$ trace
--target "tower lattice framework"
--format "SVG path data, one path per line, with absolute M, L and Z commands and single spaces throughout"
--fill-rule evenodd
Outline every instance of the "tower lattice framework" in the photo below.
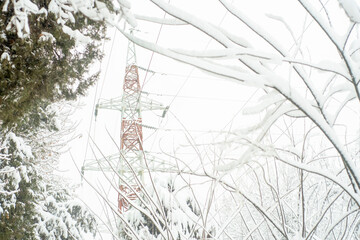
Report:
M 120 153 L 116 153 L 100 159 L 92 160 L 87 160 L 83 166 L 82 171 L 112 171 L 116 170 L 120 177 L 119 185 L 118 206 L 120 212 L 124 212 L 129 208 L 129 204 L 126 198 L 130 200 L 136 199 L 136 192 L 141 192 L 139 181 L 144 182 L 143 174 L 146 169 L 144 163 L 143 134 L 142 111 L 147 110 L 163 110 L 162 118 L 164 117 L 168 109 L 158 102 L 150 99 L 142 95 L 142 91 L 139 78 L 139 69 L 137 63 L 134 43 L 129 41 L 128 45 L 125 72 L 123 84 L 123 92 L 122 96 L 111 99 L 103 99 L 96 104 L 95 115 L 97 117 L 99 109 L 105 109 L 121 111 L 120 149 Z M 164 164 L 152 162 L 147 166 L 152 166 L 152 170 L 161 168 Z
M 142 109 L 141 98 L 141 90 L 139 78 L 138 68 L 136 60 L 135 47 L 134 43 L 129 41 L 125 73 L 123 85 L 123 91 L 121 111 L 120 151 L 120 157 L 119 172 L 123 178 L 127 180 L 127 184 L 120 182 L 119 185 L 119 190 L 131 200 L 136 199 L 134 191 L 138 191 L 140 190 L 135 180 L 135 177 L 142 179 L 144 166 L 143 165 L 144 156 L 143 147 L 143 139 L 142 120 L 141 113 Z M 119 211 L 122 212 L 128 210 L 128 203 L 119 193 L 118 202 Z M 132 190 L 128 187 L 129 183 L 132 187 Z M 134 176 L 135 173 L 138 176 Z

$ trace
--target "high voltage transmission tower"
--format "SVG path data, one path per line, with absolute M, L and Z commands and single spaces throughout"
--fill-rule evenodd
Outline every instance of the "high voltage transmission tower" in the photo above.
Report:
M 105 158 L 91 161 L 87 160 L 82 169 L 83 171 L 88 170 L 117 171 L 120 177 L 119 186 L 118 202 L 118 207 L 120 212 L 124 212 L 128 209 L 129 205 L 124 196 L 130 200 L 134 200 L 136 195 L 133 191 L 141 191 L 139 182 L 144 182 L 144 171 L 147 169 L 146 166 L 155 165 L 152 163 L 144 164 L 145 159 L 143 144 L 143 136 L 142 111 L 147 110 L 162 110 L 164 116 L 168 108 L 157 102 L 145 97 L 141 95 L 142 90 L 140 85 L 139 76 L 134 43 L 129 41 L 127 51 L 126 66 L 123 87 L 123 93 L 121 97 L 107 100 L 102 100 L 96 105 L 95 116 L 97 115 L 99 109 L 108 109 L 121 111 L 120 151 L 120 153 L 109 156 Z

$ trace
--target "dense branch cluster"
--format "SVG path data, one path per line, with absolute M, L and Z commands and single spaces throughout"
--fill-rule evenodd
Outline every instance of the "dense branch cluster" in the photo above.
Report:
M 131 41 L 147 49 L 195 67 L 223 79 L 235 81 L 247 87 L 257 88 L 260 96 L 257 103 L 242 111 L 244 118 L 260 119 L 249 126 L 220 135 L 207 147 L 200 147 L 189 132 L 185 133 L 202 167 L 193 168 L 183 159 L 173 156 L 171 161 L 177 161 L 176 167 L 168 170 L 183 176 L 210 180 L 217 187 L 207 190 L 213 192 L 214 199 L 220 194 L 225 204 L 218 208 L 210 201 L 205 203 L 200 215 L 205 216 L 207 208 L 212 215 L 206 219 L 217 227 L 210 235 L 214 239 L 268 239 L 355 239 L 359 236 L 360 224 L 359 212 L 360 200 L 359 143 L 359 121 L 360 83 L 358 51 L 359 47 L 359 6 L 354 0 L 316 1 L 300 0 L 291 2 L 292 11 L 304 17 L 303 27 L 287 21 L 288 15 L 266 14 L 276 31 L 267 31 L 255 17 L 246 13 L 247 3 L 219 0 L 218 5 L 232 21 L 231 25 L 216 25 L 184 10 L 179 3 L 160 0 L 150 0 L 157 10 L 162 10 L 166 17 L 132 14 L 138 23 L 139 33 L 130 34 L 130 30 L 110 19 L 105 19 Z M 216 47 L 199 51 L 190 46 L 164 47 L 149 41 L 140 32 L 147 31 L 146 24 L 155 25 L 160 24 L 172 29 L 189 29 L 203 34 Z M 326 49 L 327 54 L 318 52 L 315 46 Z M 279 32 L 292 38 L 279 38 Z M 189 183 L 190 190 L 196 188 Z M 191 196 L 197 198 L 196 193 Z

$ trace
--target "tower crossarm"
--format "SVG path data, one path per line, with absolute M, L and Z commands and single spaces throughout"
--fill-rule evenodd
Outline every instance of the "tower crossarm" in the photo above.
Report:
M 123 107 L 122 100 L 121 96 L 116 98 L 108 99 L 100 99 L 98 103 L 96 105 L 95 111 L 96 111 L 95 115 L 97 115 L 98 108 L 99 109 L 103 109 L 116 110 L 121 111 Z
M 165 114 L 168 109 L 168 107 L 155 100 L 149 98 L 141 94 L 139 99 L 135 99 L 131 100 L 132 104 L 126 104 L 130 102 L 128 101 L 124 101 L 122 97 L 118 97 L 110 99 L 100 99 L 95 109 L 95 116 L 99 115 L 98 114 L 99 109 L 103 109 L 120 111 L 120 112 L 124 111 L 125 112 L 129 111 L 133 113 L 139 111 L 141 108 L 141 111 L 153 111 L 158 110 L 163 111 L 163 116 L 165 116 Z M 128 99 L 129 101 L 129 96 Z
M 140 163 L 136 157 L 137 155 L 138 157 L 140 153 L 133 152 L 132 154 L 128 154 L 124 153 L 122 154 L 116 153 L 103 158 L 93 159 L 87 159 L 86 164 L 82 166 L 82 171 L 97 171 L 112 172 L 115 170 L 119 171 L 125 179 L 130 180 L 133 176 L 133 171 L 129 167 L 129 165 L 134 167 L 133 170 L 139 168 L 140 166 L 136 166 Z M 155 158 L 149 155 L 147 158 L 148 164 L 147 163 L 148 168 L 144 166 L 141 166 L 144 172 L 150 171 L 153 172 L 178 172 L 179 170 L 175 163 L 161 159 Z M 124 154 L 128 156 L 126 160 L 129 164 L 124 164 L 124 166 L 120 168 L 119 164 L 121 159 Z
M 87 163 L 82 166 L 82 171 L 97 171 L 112 172 L 114 168 L 115 169 L 119 168 L 118 167 L 117 165 L 119 164 L 120 154 L 116 153 L 118 154 L 113 154 L 108 156 L 104 158 L 94 159 L 87 159 L 85 162 Z
M 141 98 L 141 106 L 143 111 L 146 110 L 163 110 L 163 111 L 168 108 L 159 102 L 155 100 L 154 100 L 142 95 Z

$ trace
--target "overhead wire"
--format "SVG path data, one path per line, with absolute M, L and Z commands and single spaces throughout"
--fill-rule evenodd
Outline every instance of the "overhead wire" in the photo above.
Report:
M 194 99 L 204 100 L 219 101 L 239 102 L 244 102 L 248 103 L 250 101 L 248 100 L 235 99 L 225 98 L 217 98 L 207 97 L 193 96 L 179 95 L 177 96 L 173 94 L 167 94 L 161 93 L 147 92 L 143 91 L 142 93 L 150 95 L 153 95 L 161 97 L 172 97 L 176 96 L 177 98 Z
M 141 88 L 142 90 L 146 84 L 147 84 L 150 79 L 147 81 L 146 82 L 147 75 L 149 71 L 151 65 L 155 52 L 152 52 L 149 62 L 148 66 L 146 70 L 146 75 L 145 73 L 143 84 Z M 155 43 L 156 44 L 158 43 L 160 36 L 163 26 L 163 24 L 161 24 L 157 37 Z M 165 11 L 163 18 L 164 20 L 166 16 L 166 12 Z
M 188 78 L 188 75 L 185 75 L 173 73 L 169 73 L 157 71 L 149 69 L 147 69 L 139 65 L 137 66 L 140 70 L 144 71 L 148 71 L 150 73 L 156 74 L 164 76 L 173 76 L 181 78 Z M 219 78 L 210 77 L 206 76 L 208 77 L 195 76 L 193 75 L 189 77 L 191 78 L 195 78 L 199 79 L 212 80 L 220 81 Z
M 144 86 L 148 83 L 151 78 L 150 77 L 148 81 L 146 81 L 146 78 L 148 74 L 155 52 L 153 51 L 151 55 L 147 69 L 144 71 L 146 71 L 143 83 L 141 87 L 141 92 L 143 92 L 143 90 Z M 156 39 L 155 44 L 157 44 L 160 38 L 160 35 L 163 28 L 163 23 L 161 23 L 159 31 Z M 156 136 L 158 133 L 157 129 L 155 132 L 151 134 L 148 138 L 155 134 Z M 168 13 L 164 12 L 163 19 L 165 19 L 165 18 L 167 14 Z M 163 120 L 163 117 L 160 121 L 159 126 L 160 126 Z M 153 146 L 155 142 L 153 142 L 150 149 L 152 149 Z M 138 105 L 139 103 L 141 101 L 138 101 Z M 170 0 L 169 1 L 170 3 Z M 156 140 L 156 137 L 155 138 Z
M 89 145 L 91 131 L 93 122 L 94 114 L 96 103 L 98 89 L 99 85 L 99 81 L 96 82 L 95 92 L 93 100 L 92 109 L 90 118 L 90 122 L 86 144 L 83 162 L 82 166 L 84 166 L 86 161 L 87 154 Z M 104 84 L 105 82 L 109 66 L 109 63 L 111 58 L 111 54 L 113 49 L 115 36 L 116 36 L 116 30 L 115 28 L 114 36 L 112 39 L 112 44 L 110 50 L 110 54 L 108 58 L 107 64 L 105 70 L 101 88 L 100 91 L 100 98 L 102 93 Z M 103 40 L 102 52 L 106 51 L 105 50 L 105 40 Z M 100 62 L 99 71 L 101 71 L 103 63 L 103 58 Z M 94 132 L 94 136 L 95 134 L 95 130 L 96 126 L 95 125 Z
M 171 100 L 167 107 L 169 110 L 172 104 L 173 104 L 175 100 L 179 95 L 182 90 L 189 80 L 192 74 L 195 69 L 195 67 L 192 67 L 192 68 L 188 74 L 186 75 L 185 80 L 180 87 L 176 93 Z M 225 18 L 228 12 L 226 11 L 218 24 L 218 26 L 221 25 Z M 207 51 L 206 50 L 209 46 L 213 39 L 211 37 L 207 43 L 203 51 Z M 156 138 L 154 138 L 154 140 L 151 146 L 150 150 L 152 149 L 155 143 Z M 159 127 L 162 123 L 164 119 L 161 119 L 159 125 Z M 164 17 L 165 19 L 166 13 L 166 12 L 165 12 Z M 156 131 L 156 135 L 158 133 L 157 129 Z M 149 68 L 149 66 L 147 70 L 148 72 Z M 160 129 L 160 128 L 161 127 L 157 128 Z
M 170 108 L 170 105 L 174 102 L 176 97 L 178 96 L 180 92 L 188 81 L 190 77 L 195 69 L 195 67 L 192 67 L 191 71 L 190 72 L 187 76 L 186 79 L 179 89 L 174 97 L 170 103 L 169 106 Z M 228 11 L 226 11 L 220 21 L 217 25 L 220 26 L 223 22 L 224 21 L 226 16 L 228 13 Z M 203 52 L 206 51 L 210 44 L 213 40 L 214 39 L 210 38 L 205 47 L 203 51 Z M 233 2 L 235 0 L 231 1 Z
M 185 80 L 180 87 L 176 93 L 173 97 L 171 101 L 168 106 L 169 109 L 171 105 L 172 105 L 177 97 L 179 97 L 179 95 L 181 91 L 189 80 L 195 68 L 193 67 L 189 73 L 185 78 Z M 245 103 L 242 108 L 247 104 L 256 93 L 259 90 L 256 90 L 253 94 Z M 225 18 L 228 12 L 225 12 L 219 24 L 217 25 L 221 25 Z M 211 43 L 212 39 L 210 39 L 206 45 L 203 51 L 205 51 Z M 150 149 L 150 151 L 152 150 L 155 143 L 155 138 Z M 161 124 L 163 120 L 162 118 L 159 125 L 161 125 Z M 186 128 L 185 131 L 189 134 L 190 134 L 189 131 L 188 132 Z M 160 132 L 158 130 L 157 128 L 156 133 Z M 237 115 L 241 110 L 236 114 Z M 174 114 L 175 118 L 177 117 Z M 178 121 L 180 121 L 179 118 Z
M 113 50 L 114 45 L 116 36 L 117 30 L 118 29 L 114 28 L 114 34 L 112 40 L 111 49 L 110 47 L 110 52 L 107 63 L 104 74 L 102 85 L 100 91 L 99 98 L 101 98 L 106 78 L 107 80 L 107 75 L 109 67 L 109 63 L 112 56 Z
M 105 83 L 106 78 L 107 80 L 107 75 L 109 67 L 110 63 L 109 65 L 112 56 L 114 44 L 115 42 L 117 30 L 118 29 L 114 28 L 114 34 L 112 40 L 111 49 L 110 47 L 110 52 L 107 63 L 105 70 L 104 76 L 104 80 L 103 80 L 99 96 L 99 99 L 101 99 L 102 95 L 103 88 Z M 111 186 L 109 186 L 107 190 L 107 195 L 109 194 L 111 190 Z M 94 140 L 92 141 L 95 141 L 95 138 L 96 126 L 95 124 L 94 133 Z M 112 180 L 114 180 L 116 176 L 115 172 L 112 176 Z M 103 191 L 105 192 L 105 188 Z

